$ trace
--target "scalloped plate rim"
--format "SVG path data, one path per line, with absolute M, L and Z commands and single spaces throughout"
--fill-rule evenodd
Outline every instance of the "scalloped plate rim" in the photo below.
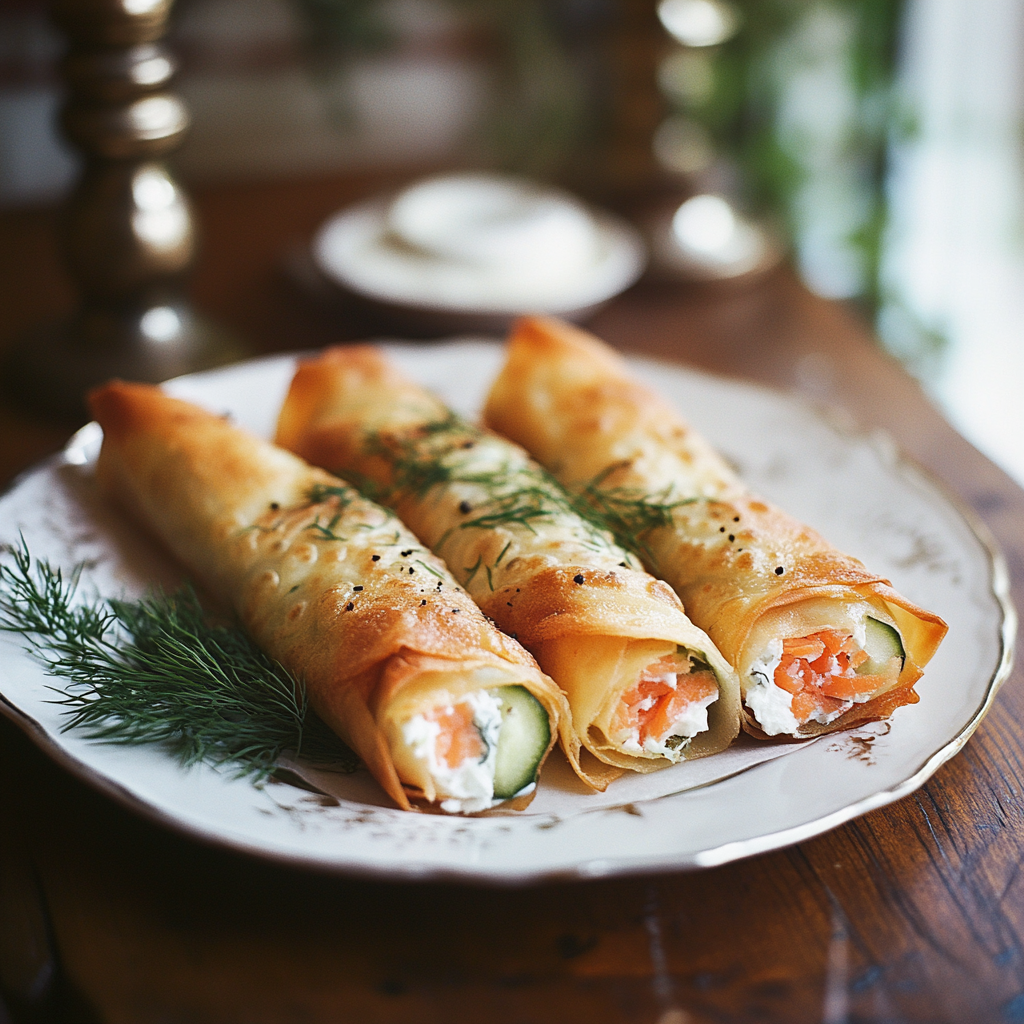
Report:
M 727 377 L 667 360 L 631 355 L 630 360 L 635 366 L 711 379 L 728 388 L 750 389 L 788 405 L 799 405 L 840 437 L 868 442 L 883 463 L 916 476 L 954 510 L 986 553 L 990 592 L 1001 612 L 999 657 L 980 704 L 957 732 L 928 754 L 907 777 L 870 795 L 799 824 L 745 839 L 720 844 L 691 854 L 582 859 L 570 868 L 527 868 L 517 872 L 463 866 L 449 867 L 410 859 L 399 868 L 368 863 L 342 863 L 314 855 L 294 855 L 185 821 L 153 804 L 65 749 L 39 722 L 0 693 L 0 711 L 49 757 L 83 782 L 146 819 L 215 848 L 224 848 L 282 865 L 377 880 L 446 882 L 512 886 L 709 868 L 786 847 L 821 834 L 866 813 L 899 800 L 919 788 L 965 745 L 992 705 L 1013 664 L 1017 617 L 1010 595 L 1010 580 L 1006 563 L 989 529 L 975 512 L 940 479 L 895 447 L 886 433 L 849 425 L 828 407 L 799 394 L 783 392 L 749 380 Z M 75 433 L 61 451 L 21 473 L 0 494 L 0 498 L 12 493 L 32 475 L 67 462 L 67 454 L 99 427 L 91 422 Z M 380 338 L 375 343 L 418 351 L 476 340 L 459 338 L 429 346 Z M 235 366 L 294 360 L 301 352 L 261 357 Z M 228 366 L 175 379 L 171 384 L 209 375 L 229 373 L 236 367 Z M 613 811 L 614 807 L 594 808 L 594 812 Z

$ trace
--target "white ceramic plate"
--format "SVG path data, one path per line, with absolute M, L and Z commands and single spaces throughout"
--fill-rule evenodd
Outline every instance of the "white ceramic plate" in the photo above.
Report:
M 670 365 L 637 360 L 635 369 L 673 399 L 757 488 L 887 577 L 910 599 L 943 615 L 950 633 L 918 686 L 921 703 L 898 710 L 890 721 L 800 745 L 744 743 L 721 755 L 649 775 L 622 778 L 603 795 L 584 793 L 554 755 L 545 768 L 538 797 L 526 812 L 471 819 L 401 812 L 390 807 L 366 773 L 327 779 L 328 797 L 276 782 L 260 788 L 204 765 L 185 771 L 159 747 L 112 747 L 63 732 L 50 680 L 12 637 L 0 638 L 0 707 L 57 760 L 134 809 L 203 839 L 272 858 L 354 874 L 509 883 L 711 866 L 805 839 L 912 792 L 967 741 L 1009 670 L 1015 622 L 1003 562 L 979 527 L 915 467 L 900 459 L 885 439 L 851 432 L 792 397 Z M 9 543 L 22 531 L 33 553 L 66 568 L 87 561 L 83 586 L 106 596 L 137 595 L 156 583 L 172 588 L 181 577 L 163 551 L 95 494 L 92 469 L 100 437 L 95 423 L 78 434 L 63 454 L 23 477 L 0 502 L 0 540 Z M 295 363 L 282 356 L 179 379 L 168 388 L 269 437 Z M 388 346 L 404 368 L 462 412 L 475 412 L 500 362 L 500 349 L 485 342 L 465 341 L 429 346 Z
M 319 230 L 311 247 L 315 264 L 330 281 L 374 301 L 413 308 L 452 313 L 511 316 L 525 308 L 561 315 L 601 304 L 631 286 L 643 272 L 647 259 L 645 247 L 637 231 L 624 220 L 603 212 L 592 212 L 596 244 L 592 262 L 578 278 L 564 282 L 551 275 L 520 280 L 501 268 L 471 273 L 457 260 L 432 257 L 389 241 L 387 215 L 390 199 L 377 199 L 356 205 L 331 217 Z M 494 294 L 485 302 L 484 294 Z

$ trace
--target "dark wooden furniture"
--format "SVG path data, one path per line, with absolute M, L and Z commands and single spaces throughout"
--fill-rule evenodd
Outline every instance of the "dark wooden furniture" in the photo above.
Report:
M 444 885 L 367 883 L 272 866 L 198 844 L 141 820 L 64 774 L 4 719 L 0 727 L 0 985 L 17 1020 L 253 1022 L 659 1022 L 1024 1022 L 1024 736 L 1024 681 L 1018 669 L 970 744 L 918 793 L 811 841 L 714 870 L 506 891 Z M 784 269 L 745 289 L 641 287 L 613 302 L 592 326 L 619 346 L 790 389 L 844 407 L 862 425 L 883 428 L 976 510 L 998 537 L 1011 567 L 1016 603 L 1024 607 L 1024 492 L 952 430 L 903 371 L 876 348 L 867 327 L 842 306 L 814 298 Z M 349 179 L 205 189 L 196 198 L 208 241 L 192 289 L 200 306 L 243 335 L 256 351 L 315 346 L 357 336 L 362 329 L 342 311 L 317 308 L 280 271 L 281 259 L 328 213 L 381 181 Z M 0 329 L 5 339 L 71 301 L 55 263 L 48 212 L 10 214 L 0 221 L 0 279 L 6 283 Z M 61 442 L 65 433 L 33 422 L 0 407 L 0 475 L 5 479 Z
M 169 87 L 178 66 L 162 42 L 173 0 L 53 0 L 50 13 L 69 44 L 60 68 L 67 93 L 59 121 L 65 137 L 83 156 L 83 170 L 61 213 L 59 234 L 64 264 L 79 288 L 76 312 L 59 320 L 47 317 L 7 348 L 3 369 L 9 394 L 62 419 L 83 415 L 82 392 L 116 373 L 152 382 L 242 357 L 236 341 L 194 312 L 182 293 L 182 280 L 194 258 L 197 237 L 188 199 L 162 159 L 178 148 L 188 129 L 189 115 L 181 100 Z

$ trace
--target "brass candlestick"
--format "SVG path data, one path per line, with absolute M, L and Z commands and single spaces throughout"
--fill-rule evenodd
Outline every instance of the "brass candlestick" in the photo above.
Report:
M 161 159 L 178 147 L 188 127 L 188 113 L 180 99 L 167 88 L 177 68 L 173 57 L 159 41 L 165 33 L 172 0 L 52 0 L 52 15 L 71 43 L 61 69 L 70 92 L 60 120 L 65 134 L 86 157 L 85 169 L 62 214 L 61 241 L 66 267 L 83 294 L 80 309 L 69 321 L 42 328 L 14 347 L 3 376 L 11 394 L 33 410 L 68 420 L 84 416 L 84 391 L 113 376 L 153 382 L 234 359 L 242 354 L 237 345 L 193 311 L 183 295 L 183 278 L 194 257 L 197 235 L 188 199 Z

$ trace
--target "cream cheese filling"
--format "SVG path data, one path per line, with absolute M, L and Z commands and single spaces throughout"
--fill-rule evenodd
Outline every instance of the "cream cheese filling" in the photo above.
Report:
M 760 655 L 750 666 L 748 687 L 744 695 L 744 702 L 753 715 L 759 726 L 767 735 L 797 735 L 801 726 L 811 721 L 824 725 L 830 724 L 852 707 L 854 703 L 862 703 L 872 698 L 872 692 L 842 702 L 841 707 L 830 712 L 816 709 L 804 723 L 799 722 L 792 711 L 793 694 L 778 686 L 774 680 L 776 670 L 781 662 L 783 651 L 783 638 L 775 638 L 769 642 Z M 866 639 L 866 610 L 862 610 L 853 625 L 852 633 L 855 643 L 863 649 Z M 833 668 L 839 670 L 833 658 Z
M 752 664 L 749 671 L 750 684 L 744 695 L 744 701 L 760 727 L 767 735 L 796 734 L 800 725 L 792 711 L 792 694 L 774 684 L 774 673 L 781 661 L 783 651 L 782 640 L 777 638 L 770 642 L 762 653 Z
M 708 709 L 719 697 L 717 690 L 705 698 L 689 702 L 673 722 L 670 731 L 659 739 L 648 735 L 641 745 L 639 726 L 621 732 L 614 738 L 624 752 L 635 754 L 652 754 L 662 756 L 674 762 L 680 760 L 691 738 L 709 729 Z M 677 688 L 679 673 L 666 672 L 646 678 L 669 685 L 673 691 Z M 647 711 L 654 707 L 658 700 L 658 696 L 649 696 L 641 701 L 638 706 L 639 711 Z
M 437 757 L 437 742 L 441 729 L 440 724 L 422 714 L 415 714 L 401 726 L 402 737 L 415 756 L 425 764 L 438 794 L 443 798 L 440 804 L 442 810 L 451 813 L 470 813 L 487 809 L 503 801 L 494 799 L 494 780 L 498 743 L 502 720 L 500 698 L 484 690 L 467 694 L 459 703 L 468 704 L 473 712 L 473 725 L 478 730 L 484 750 L 483 758 L 469 757 L 453 767 Z M 451 712 L 454 706 L 450 706 L 444 711 Z

